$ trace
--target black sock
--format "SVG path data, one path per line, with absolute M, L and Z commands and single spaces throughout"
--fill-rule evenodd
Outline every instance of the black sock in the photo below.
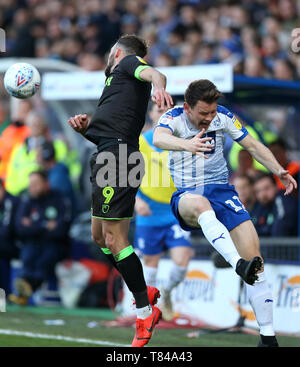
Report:
M 130 291 L 132 292 L 135 299 L 137 309 L 149 305 L 149 301 L 147 292 L 147 288 L 144 277 L 143 270 L 141 262 L 139 258 L 134 251 L 133 246 L 129 246 L 124 249 L 118 254 L 114 256 L 114 257 L 117 262 L 118 269 Z
M 103 253 L 112 265 L 119 271 L 119 269 L 117 265 L 117 263 L 113 255 L 110 251 L 109 249 L 105 248 L 101 248 L 101 249 Z

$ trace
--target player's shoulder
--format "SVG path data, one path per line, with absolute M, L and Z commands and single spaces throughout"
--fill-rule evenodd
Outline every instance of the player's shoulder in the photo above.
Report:
M 227 108 L 223 106 L 218 104 L 217 107 L 217 114 L 222 118 L 226 117 L 233 118 L 234 116 L 234 114 Z
M 182 115 L 184 111 L 184 108 L 181 106 L 174 106 L 174 107 L 170 109 L 166 112 L 163 115 L 163 116 L 168 117 L 168 116 L 172 118 L 174 118 L 178 117 Z
M 122 59 L 119 63 L 119 65 L 120 67 L 128 65 L 145 65 L 149 66 L 145 60 L 141 57 L 136 55 L 128 55 L 123 58 Z

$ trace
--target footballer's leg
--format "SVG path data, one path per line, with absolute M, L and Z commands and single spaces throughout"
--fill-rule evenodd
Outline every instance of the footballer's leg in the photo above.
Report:
M 263 267 L 258 272 L 258 278 L 253 285 L 246 284 L 246 287 L 249 301 L 254 311 L 260 330 L 261 339 L 258 346 L 273 347 L 279 346 L 278 345 L 273 327 L 273 298 L 267 282 L 265 273 Z M 247 220 L 233 229 L 230 233 L 239 253 L 244 259 L 249 260 L 254 257 L 262 258 L 260 253 L 259 244 L 259 239 L 257 233 L 251 220 Z
M 216 217 L 215 213 L 208 199 L 200 195 L 191 194 L 187 193 L 180 198 L 178 205 L 178 212 L 180 216 L 186 224 L 188 226 L 196 228 L 201 228 L 205 236 L 210 243 L 225 259 L 235 269 L 237 263 L 241 258 L 237 251 L 235 246 L 227 229 Z
M 174 315 L 173 306 L 171 298 L 171 294 L 172 290 L 182 282 L 185 278 L 186 273 L 189 262 L 194 253 L 191 247 L 185 246 L 178 246 L 170 248 L 170 255 L 172 262 L 172 264 L 167 281 L 165 285 L 161 290 L 162 296 L 162 300 L 161 307 L 163 319 L 167 321 L 171 321 Z
M 156 307 L 151 305 L 148 296 L 148 291 L 144 277 L 142 265 L 140 260 L 136 254 L 133 247 L 128 242 L 128 234 L 130 222 L 130 219 L 114 220 L 109 220 L 103 219 L 102 222 L 103 234 L 107 248 L 111 251 L 117 264 L 117 266 L 126 284 L 133 295 L 135 300 L 137 317 L 136 324 L 136 332 L 132 344 L 133 347 L 141 347 L 148 343 L 152 335 L 154 328 L 161 318 L 161 311 Z
M 102 228 L 102 219 L 98 218 L 92 216 L 91 223 L 91 232 L 93 241 L 99 246 L 103 253 L 112 265 L 118 270 L 117 264 L 112 253 L 111 252 L 106 246 Z
M 236 270 L 237 274 L 241 276 L 244 281 L 249 284 L 253 284 L 257 277 L 257 273 L 262 265 L 262 260 L 257 256 L 250 260 L 249 261 L 242 258 L 238 252 L 229 232 L 226 227 L 221 221 L 217 219 L 216 215 L 208 199 L 200 195 L 190 194 L 186 194 L 180 197 L 178 205 L 178 211 L 180 216 L 188 226 L 201 228 L 205 236 L 210 243 L 225 259 Z
M 158 266 L 159 262 L 160 259 L 162 254 L 160 253 L 161 254 L 149 255 L 143 254 L 144 272 L 145 280 L 147 285 L 154 287 L 156 286 L 156 282 Z

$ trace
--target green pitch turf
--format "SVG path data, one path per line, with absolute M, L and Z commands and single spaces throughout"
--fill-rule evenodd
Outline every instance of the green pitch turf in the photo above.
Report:
M 59 307 L 44 308 L 38 307 L 30 307 L 8 306 L 6 313 L 0 313 L 0 347 L 7 347 L 13 346 L 22 347 L 52 347 L 66 346 L 77 347 L 126 346 L 130 346 L 134 333 L 134 329 L 127 327 L 106 327 L 101 325 L 101 320 L 114 320 L 114 315 L 110 310 L 102 309 L 79 309 L 69 310 Z M 190 339 L 186 335 L 192 329 L 171 329 L 167 330 L 156 330 L 149 344 L 150 347 L 167 347 L 171 346 L 184 347 L 256 347 L 258 340 L 258 336 L 254 335 L 225 333 L 211 334 L 203 334 L 196 338 Z M 278 339 L 280 346 L 287 347 L 300 347 L 300 338 L 283 336 L 279 336 Z M 63 320 L 64 325 L 46 325 L 45 320 Z M 89 328 L 91 321 L 95 327 Z M 23 333 L 27 333 L 25 337 Z

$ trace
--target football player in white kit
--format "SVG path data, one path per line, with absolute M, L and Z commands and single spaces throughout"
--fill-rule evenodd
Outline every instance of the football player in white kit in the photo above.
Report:
M 189 231 L 201 228 L 206 238 L 245 281 L 250 304 L 254 310 L 259 327 L 261 336 L 258 346 L 278 346 L 273 327 L 273 299 L 266 280 L 259 245 L 259 239 L 250 217 L 233 186 L 228 184 L 228 170 L 223 150 L 224 146 L 224 133 L 228 134 L 253 156 L 257 160 L 273 173 L 277 175 L 286 188 L 285 195 L 290 194 L 297 186 L 296 182 L 287 171 L 282 168 L 268 148 L 253 138 L 230 111 L 226 108 L 216 103 L 222 95 L 213 83 L 205 79 L 192 82 L 186 90 L 183 107 L 176 106 L 162 115 L 155 128 L 153 142 L 156 147 L 169 151 L 169 168 L 177 191 L 173 195 L 171 201 L 172 211 L 183 229 Z

